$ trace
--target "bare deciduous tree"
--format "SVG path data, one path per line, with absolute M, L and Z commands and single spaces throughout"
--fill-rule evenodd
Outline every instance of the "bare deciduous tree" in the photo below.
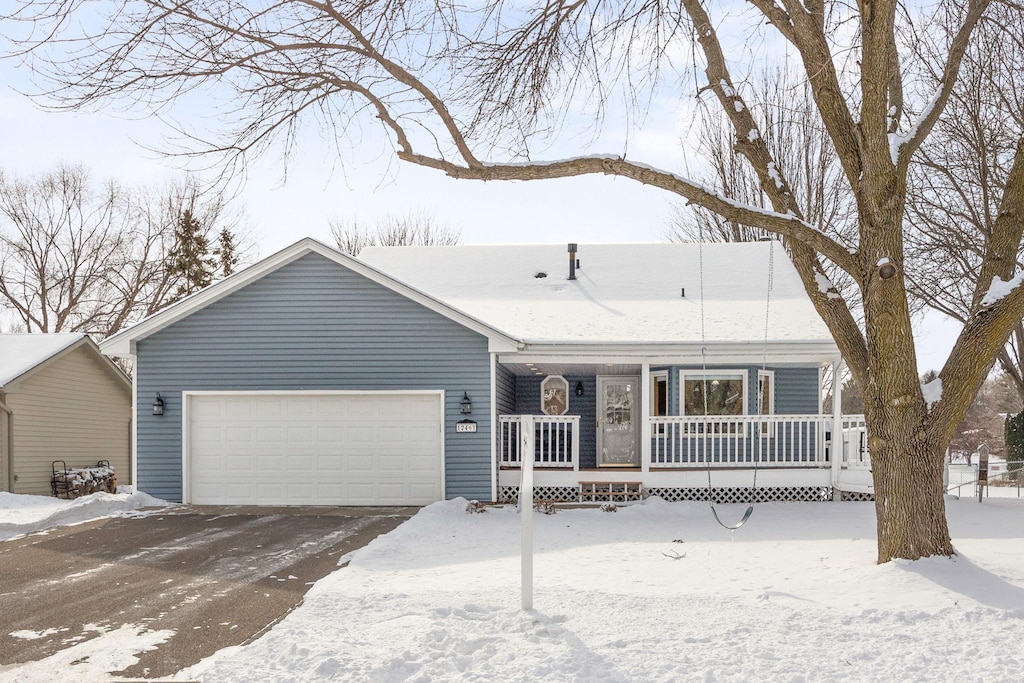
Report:
M 992 455 L 1004 457 L 1006 451 L 1004 415 L 1018 413 L 1021 404 L 1012 381 L 1005 373 L 999 373 L 986 381 L 962 420 L 950 442 L 948 452 L 950 462 L 970 462 L 971 455 L 977 452 L 981 444 L 988 446 Z
M 747 103 L 763 125 L 763 135 L 779 170 L 789 181 L 796 201 L 808 221 L 850 248 L 857 242 L 856 210 L 845 183 L 835 150 L 819 116 L 808 83 L 781 67 L 764 68 L 756 78 L 753 93 Z M 743 204 L 767 210 L 771 203 L 756 172 L 737 148 L 731 121 L 718 107 L 703 106 L 698 110 L 697 151 L 708 163 L 706 172 L 697 179 L 727 197 Z M 664 236 L 671 242 L 745 242 L 771 238 L 774 234 L 755 225 L 746 225 L 698 205 L 676 203 Z M 842 270 L 825 261 L 829 279 L 845 297 L 854 311 L 859 309 L 856 285 Z
M 169 184 L 162 188 L 131 188 L 109 181 L 97 184 L 83 166 L 66 165 L 28 178 L 0 172 L 0 308 L 13 311 L 21 329 L 28 332 L 56 332 L 83 331 L 103 337 L 115 332 L 128 323 L 152 314 L 172 301 L 181 279 L 168 266 L 168 258 L 175 246 L 174 229 L 182 212 L 191 206 L 211 226 L 227 216 L 221 196 L 204 193 L 190 180 Z
M 313 116 L 345 138 L 350 126 L 381 125 L 400 159 L 467 180 L 539 180 L 593 174 L 615 175 L 657 188 L 739 223 L 782 236 L 809 296 L 834 337 L 863 396 L 872 458 L 880 561 L 953 553 L 943 501 L 942 470 L 946 446 L 1015 326 L 1024 316 L 1024 275 L 1016 266 L 1024 224 L 1024 141 L 1018 141 L 988 242 L 970 282 L 971 314 L 940 373 L 942 397 L 927 404 L 918 379 L 907 284 L 905 219 L 909 168 L 948 106 L 976 28 L 994 0 L 943 1 L 925 9 L 891 0 L 830 4 L 820 0 L 750 0 L 749 17 L 726 22 L 731 27 L 747 26 L 744 59 L 760 44 L 774 50 L 782 42 L 799 63 L 856 209 L 857 240 L 851 245 L 813 222 L 799 202 L 788 173 L 768 146 L 767 125 L 747 103 L 748 90 L 734 74 L 717 28 L 723 14 L 697 0 L 548 3 L 532 6 L 489 0 L 482 5 L 382 0 L 268 0 L 260 2 L 129 0 L 113 4 L 106 21 L 96 20 L 94 3 L 83 0 L 53 0 L 21 4 L 16 15 L 34 28 L 26 43 L 35 68 L 49 78 L 57 106 L 80 108 L 120 99 L 153 109 L 195 88 L 218 86 L 237 103 L 213 149 L 235 154 L 266 150 L 276 141 L 293 141 L 295 129 Z M 678 69 L 692 44 L 706 85 L 732 126 L 736 148 L 752 168 L 769 203 L 767 209 L 743 204 L 692 180 L 616 154 L 586 154 L 551 162 L 531 160 L 531 142 L 557 133 L 568 119 L 584 111 L 599 126 L 610 102 L 646 104 L 678 92 L 693 74 Z M 847 273 L 863 302 L 864 328 L 826 277 L 832 266 Z M 909 45 L 929 44 L 925 59 L 908 58 Z M 919 13 L 947 13 L 946 31 Z M 926 77 L 924 65 L 942 76 L 935 85 Z
M 332 218 L 328 221 L 332 235 L 339 250 L 356 257 L 366 246 L 407 246 L 411 245 L 428 246 L 441 246 L 458 244 L 461 234 L 461 229 L 439 224 L 431 213 L 419 211 L 399 216 L 386 216 L 367 226 L 355 218 L 346 219 Z
M 998 217 L 1006 183 L 1024 127 L 1024 96 L 1018 84 L 1024 70 L 1024 15 L 1017 8 L 995 5 L 978 29 L 976 39 L 965 54 L 959 80 L 931 137 L 922 145 L 911 168 L 906 221 L 913 229 L 907 232 L 908 255 L 916 264 L 908 285 L 909 292 L 930 307 L 964 324 L 975 314 L 975 283 L 983 265 Z M 997 358 L 1001 370 L 1011 379 L 1020 397 L 1024 400 L 1024 324 L 1018 323 Z M 943 74 L 931 72 L 930 79 L 937 84 Z M 1024 250 L 1017 251 L 1018 268 L 1024 260 Z

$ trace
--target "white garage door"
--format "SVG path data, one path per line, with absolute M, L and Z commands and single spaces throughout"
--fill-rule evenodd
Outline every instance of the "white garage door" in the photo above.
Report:
M 196 394 L 187 396 L 186 501 L 196 504 L 305 505 L 420 505 L 440 500 L 443 495 L 443 409 L 441 392 L 407 393 L 360 392 L 312 394 L 289 392 L 260 394 Z

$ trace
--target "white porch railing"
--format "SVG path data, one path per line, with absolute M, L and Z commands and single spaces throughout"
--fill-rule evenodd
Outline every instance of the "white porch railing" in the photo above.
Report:
M 556 468 L 579 469 L 579 416 L 558 416 L 534 415 L 534 465 L 539 468 Z M 519 467 L 521 463 L 520 442 L 519 433 L 521 422 L 521 415 L 500 415 L 498 419 L 499 427 L 498 442 L 501 466 L 510 467 Z
M 861 415 L 849 415 L 842 418 L 841 432 L 843 436 L 842 463 L 845 468 L 866 470 L 871 468 L 867 444 L 867 437 L 865 417 Z
M 833 417 L 828 415 L 753 415 L 749 416 L 676 416 L 651 418 L 651 468 L 674 468 L 698 466 L 727 467 L 748 467 L 755 462 L 761 467 L 823 467 L 828 466 Z M 852 468 L 870 467 L 864 437 L 863 416 L 845 416 L 842 421 L 843 463 Z

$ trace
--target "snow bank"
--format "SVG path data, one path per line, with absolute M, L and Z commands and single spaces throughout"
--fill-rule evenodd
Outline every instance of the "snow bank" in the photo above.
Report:
M 64 500 L 51 497 L 15 494 L 0 491 L 0 540 L 6 540 L 13 537 L 44 530 L 59 526 L 73 524 L 104 517 L 129 514 L 146 507 L 163 507 L 170 504 L 143 492 L 135 492 L 131 486 L 118 487 L 118 493 L 97 493 L 72 500 Z
M 225 681 L 466 681 L 489 680 L 578 681 L 1014 680 L 1020 677 L 1021 658 L 1016 646 L 1024 636 L 1024 502 L 1017 500 L 949 501 L 949 515 L 959 557 L 876 565 L 872 503 L 759 504 L 750 522 L 733 535 L 716 525 L 706 505 L 652 499 L 610 514 L 593 508 L 534 516 L 536 612 L 519 611 L 519 518 L 513 508 L 490 509 L 486 514 L 466 514 L 464 499 L 434 504 L 394 531 L 353 554 L 351 565 L 315 584 L 300 607 L 253 644 L 224 651 L 179 674 L 179 678 Z M 743 509 L 724 506 L 723 517 L 739 516 Z

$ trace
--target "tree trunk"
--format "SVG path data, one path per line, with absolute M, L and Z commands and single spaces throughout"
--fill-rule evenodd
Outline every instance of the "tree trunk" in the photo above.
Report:
M 869 438 L 875 498 L 878 544 L 878 564 L 897 558 L 914 560 L 934 555 L 949 556 L 954 553 L 945 514 L 943 478 L 944 449 L 919 436 L 927 434 L 927 426 L 910 411 L 894 413 L 878 415 L 867 422 L 871 431 Z

